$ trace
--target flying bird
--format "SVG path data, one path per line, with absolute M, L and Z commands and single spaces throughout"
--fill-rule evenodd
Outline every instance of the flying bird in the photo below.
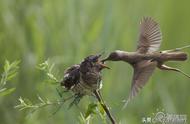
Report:
M 179 50 L 186 48 L 190 46 L 188 46 L 171 50 L 159 51 L 158 50 L 160 47 L 162 40 L 162 34 L 159 26 L 157 22 L 155 21 L 150 17 L 145 17 L 141 20 L 140 25 L 140 31 L 137 48 L 135 52 L 130 52 L 117 50 L 111 53 L 110 53 L 108 57 L 102 60 L 102 62 L 109 61 L 123 61 L 128 63 L 133 67 L 134 71 L 132 81 L 131 90 L 127 101 L 124 106 L 125 108 L 127 104 L 134 96 L 136 96 L 139 91 L 147 82 L 153 73 L 156 67 L 162 70 L 167 70 L 176 71 L 181 73 L 190 78 L 190 76 L 185 73 L 179 69 L 170 67 L 164 64 L 164 62 L 169 61 L 185 61 L 187 58 L 187 54 Z

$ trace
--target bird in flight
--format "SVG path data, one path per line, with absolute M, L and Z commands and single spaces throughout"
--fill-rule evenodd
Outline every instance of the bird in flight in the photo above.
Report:
M 140 89 L 146 84 L 150 77 L 153 73 L 156 67 L 157 67 L 162 70 L 176 71 L 181 73 L 190 78 L 190 76 L 185 73 L 179 69 L 170 67 L 164 64 L 167 61 L 185 61 L 187 58 L 187 54 L 183 52 L 181 52 L 181 50 L 190 46 L 187 46 L 170 50 L 161 51 L 157 51 L 160 47 L 162 40 L 162 34 L 159 26 L 157 22 L 155 21 L 150 17 L 145 17 L 141 20 L 140 25 L 140 31 L 137 48 L 135 52 L 130 52 L 117 50 L 113 52 L 110 53 L 108 57 L 102 60 L 102 62 L 109 61 L 124 61 L 128 63 L 133 67 L 134 71 L 132 81 L 131 90 L 128 98 L 124 106 L 125 108 L 127 104 L 134 96 L 136 96 Z

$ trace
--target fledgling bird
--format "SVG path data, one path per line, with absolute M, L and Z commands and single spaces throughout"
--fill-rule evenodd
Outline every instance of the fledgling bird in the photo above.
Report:
M 107 115 L 112 123 L 113 124 L 115 124 L 115 120 L 109 111 L 109 110 L 105 103 L 104 102 L 100 92 L 100 90 L 102 86 L 102 80 L 101 71 L 106 68 L 109 69 L 111 69 L 104 64 L 100 60 L 101 55 L 91 55 L 87 57 L 79 64 L 69 67 L 68 70 L 67 68 L 64 74 L 64 78 L 62 82 L 61 81 L 61 86 L 64 86 L 67 90 L 71 90 L 74 94 L 75 96 L 74 101 L 69 105 L 72 106 L 72 104 L 78 104 L 78 103 L 83 96 L 87 95 L 91 95 L 95 96 L 105 111 Z
M 185 61 L 187 58 L 187 54 L 183 52 L 180 51 L 180 50 L 190 46 L 188 46 L 171 50 L 168 50 L 159 52 L 158 50 L 161 44 L 162 38 L 162 36 L 160 28 L 157 22 L 155 21 L 150 17 L 144 17 L 140 23 L 140 32 L 138 45 L 136 51 L 137 52 L 130 52 L 122 51 L 118 50 L 111 53 L 109 55 L 107 58 L 102 60 L 102 62 L 109 61 L 124 61 L 130 64 L 134 69 L 133 77 L 132 82 L 131 91 L 129 95 L 129 97 L 125 105 L 126 106 L 130 99 L 132 99 L 138 92 L 146 83 L 152 74 L 156 67 L 157 67 L 162 70 L 167 70 L 176 71 L 181 73 L 190 78 L 190 76 L 186 74 L 180 70 L 179 69 L 170 67 L 165 65 L 164 62 L 169 61 Z
M 101 62 L 99 58 L 102 56 L 100 55 L 91 55 L 87 57 L 79 64 L 69 67 L 68 70 L 67 68 L 64 74 L 64 78 L 62 82 L 61 81 L 61 86 L 64 86 L 67 90 L 71 90 L 76 96 L 78 99 L 77 103 L 78 102 L 80 101 L 80 97 L 81 98 L 85 95 L 93 95 L 93 92 L 100 89 L 102 84 L 101 83 L 101 73 L 102 69 L 107 68 L 109 69 L 109 67 L 108 67 Z

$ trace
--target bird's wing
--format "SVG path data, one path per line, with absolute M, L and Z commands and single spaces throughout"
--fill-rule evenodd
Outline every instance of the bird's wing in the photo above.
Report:
M 152 18 L 148 17 L 144 17 L 140 23 L 140 30 L 139 39 L 137 47 L 137 52 L 142 53 L 142 54 L 154 52 L 158 50 L 161 44 L 162 38 L 162 36 L 160 28 L 157 22 L 155 22 Z
M 72 66 L 67 68 L 64 73 L 64 75 L 65 75 L 72 72 L 72 71 L 77 69 L 81 66 L 77 64 L 76 65 L 72 65 Z
M 125 104 L 124 107 L 126 107 L 127 103 L 134 97 L 135 97 L 141 88 L 145 85 L 152 74 L 156 67 L 157 63 L 156 61 L 152 62 L 150 61 L 152 60 L 144 60 L 146 61 L 142 61 L 138 63 L 134 66 L 134 72 L 133 76 L 131 89 L 128 99 Z
M 72 66 L 67 69 L 66 70 L 64 73 L 64 78 L 62 82 L 61 80 L 61 86 L 63 86 L 68 89 L 69 89 L 74 85 L 78 83 L 80 78 L 80 72 L 79 71 L 80 65 L 74 65 Z

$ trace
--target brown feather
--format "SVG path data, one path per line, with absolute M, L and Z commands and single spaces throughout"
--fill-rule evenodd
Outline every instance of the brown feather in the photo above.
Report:
M 143 19 L 140 24 L 140 31 L 139 40 L 137 48 L 137 52 L 142 53 L 149 53 L 154 52 L 158 50 L 161 44 L 162 38 L 162 36 L 160 28 L 157 22 L 155 22 L 152 18 L 148 17 L 147 17 L 143 18 Z
M 139 88 L 140 90 L 147 82 L 155 69 L 157 65 L 157 62 L 156 61 L 152 62 L 149 60 L 144 60 L 146 61 L 142 61 L 138 63 L 134 66 L 134 73 L 132 81 L 131 91 L 129 97 L 129 99 L 131 99 L 139 92 Z

